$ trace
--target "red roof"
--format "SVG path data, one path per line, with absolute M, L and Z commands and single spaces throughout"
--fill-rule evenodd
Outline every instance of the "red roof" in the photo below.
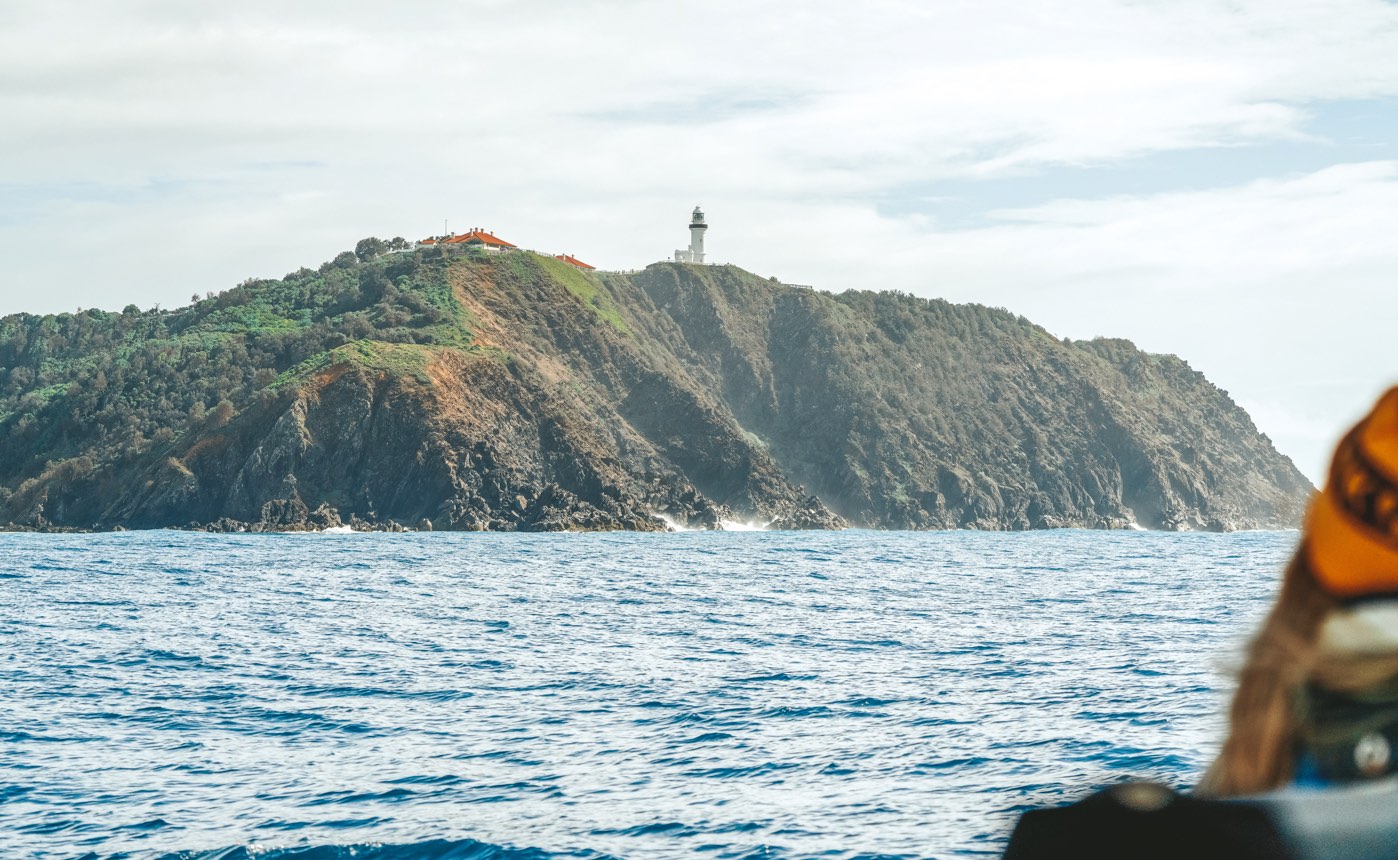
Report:
M 442 244 L 471 243 L 478 243 L 501 248 L 514 248 L 518 246 L 501 239 L 488 232 L 473 228 L 471 231 L 444 239 Z
M 555 259 L 561 260 L 580 269 L 592 270 L 596 268 L 581 261 L 570 255 L 564 254 L 555 255 Z

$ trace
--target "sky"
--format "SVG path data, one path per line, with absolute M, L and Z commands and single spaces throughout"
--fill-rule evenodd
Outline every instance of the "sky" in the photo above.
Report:
M 482 226 L 517 244 L 614 269 L 640 268 L 686 245 L 689 210 L 704 205 L 709 259 L 824 290 L 886 289 L 1008 308 L 1064 338 L 1125 337 L 1150 352 L 1175 353 L 1227 391 L 1314 482 L 1322 481 L 1333 441 L 1398 374 L 1398 3 L 1381 0 L 906 0 L 662 3 L 633 0 L 506 0 L 187 3 L 182 0 L 0 0 L 0 314 L 186 304 L 191 296 L 316 265 L 368 236 L 411 238 Z

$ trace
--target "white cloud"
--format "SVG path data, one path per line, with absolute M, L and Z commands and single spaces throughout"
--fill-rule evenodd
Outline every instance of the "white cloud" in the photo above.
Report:
M 415 3 L 388 17 L 372 4 L 338 3 L 334 14 L 307 14 L 305 6 L 249 2 L 212 12 L 172 6 L 80 3 L 46 4 L 0 36 L 0 98 L 9 119 L 10 172 L 68 173 L 115 145 L 121 158 L 105 170 L 211 169 L 236 152 L 294 148 L 318 150 L 346 163 L 373 156 L 441 167 L 472 151 L 508 157 L 518 145 L 546 151 L 545 176 L 579 181 L 578 166 L 631 177 L 607 160 L 613 145 L 642 147 L 653 182 L 685 169 L 744 184 L 775 172 L 778 191 L 814 167 L 832 167 L 855 189 L 887 181 L 1117 158 L 1154 150 L 1251 140 L 1297 131 L 1298 104 L 1314 98 L 1361 98 L 1398 92 L 1398 9 L 1377 0 L 1330 4 L 1082 1 L 1068 14 L 1056 3 L 835 4 L 756 4 L 722 0 L 697 9 L 642 3 Z M 658 123 L 638 128 L 580 120 L 587 115 L 750 92 L 796 98 L 791 108 L 718 120 L 708 127 Z

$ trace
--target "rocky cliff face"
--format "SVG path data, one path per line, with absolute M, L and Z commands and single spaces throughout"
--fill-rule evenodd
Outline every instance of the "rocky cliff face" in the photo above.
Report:
M 1124 341 L 1064 342 L 1009 312 L 883 293 L 852 292 L 837 296 L 765 284 L 737 270 L 655 266 L 632 280 L 655 306 L 656 336 L 727 402 L 742 426 L 759 437 L 786 472 L 851 521 L 900 528 L 1037 528 L 1063 526 L 1228 529 L 1295 524 L 1311 486 L 1225 394 L 1176 357 L 1147 355 Z
M 491 530 L 644 529 L 753 521 L 779 528 L 1037 528 L 1063 526 L 1225 529 L 1294 525 L 1311 487 L 1229 398 L 1177 358 L 1143 354 L 1124 341 L 1064 342 L 1009 312 L 883 293 L 829 294 L 767 282 L 736 268 L 657 264 L 635 275 L 592 275 L 526 252 L 486 258 L 420 252 L 241 287 L 174 313 L 9 318 L 0 324 L 0 357 L 9 400 L 0 402 L 0 520 L 33 527 L 320 528 L 337 525 Z M 217 393 L 194 383 L 218 372 Z

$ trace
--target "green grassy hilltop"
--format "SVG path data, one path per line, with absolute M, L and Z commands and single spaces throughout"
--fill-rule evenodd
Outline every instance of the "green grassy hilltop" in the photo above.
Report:
M 1177 358 L 1144 354 L 1125 341 L 1067 342 L 1008 312 L 883 292 L 826 293 L 782 285 L 734 268 L 659 263 L 632 275 L 585 272 L 535 253 L 449 254 L 434 248 L 361 259 L 350 253 L 278 280 L 253 280 L 183 308 L 0 318 L 0 522 L 25 527 L 313 528 L 346 523 L 460 529 L 652 529 L 670 521 L 710 526 L 726 519 L 770 521 L 774 527 L 1027 528 L 1062 526 L 1226 529 L 1295 524 L 1311 487 L 1229 398 Z

